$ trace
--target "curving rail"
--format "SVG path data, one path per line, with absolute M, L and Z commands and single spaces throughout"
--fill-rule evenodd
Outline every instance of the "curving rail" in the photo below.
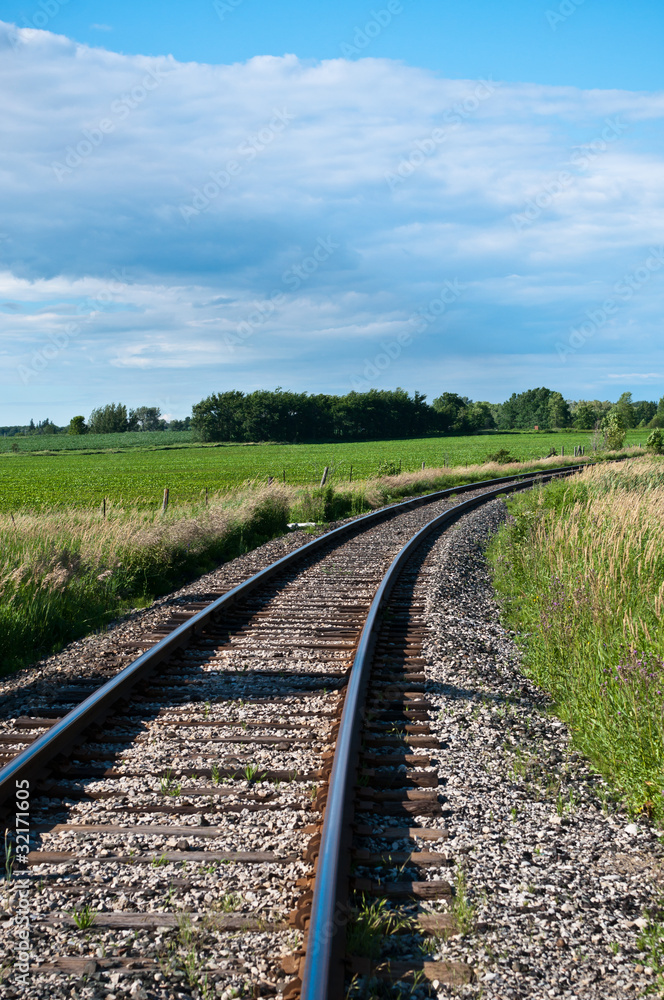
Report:
M 17 781 L 39 775 L 59 753 L 66 751 L 83 731 L 106 715 L 117 701 L 127 696 L 130 690 L 177 650 L 186 646 L 191 639 L 235 603 L 298 561 L 337 540 L 364 530 L 403 511 L 434 502 L 448 496 L 499 485 L 504 493 L 517 480 L 516 488 L 552 478 L 552 474 L 538 472 L 460 485 L 405 501 L 362 516 L 318 537 L 288 554 L 228 592 L 194 615 L 96 690 L 0 770 L 0 804 L 14 795 Z M 572 474 L 585 466 L 568 466 L 562 474 Z M 433 524 L 440 524 L 440 517 Z
M 531 481 L 513 483 L 461 503 L 439 515 L 412 537 L 396 556 L 384 577 L 371 605 L 359 642 L 349 679 L 330 777 L 319 850 L 300 995 L 301 1000 L 326 1000 L 343 994 L 343 941 L 345 937 L 353 805 L 362 716 L 381 613 L 405 564 L 428 535 L 444 524 L 455 520 L 461 515 L 503 494 L 532 486 Z M 562 472 L 541 475 L 542 482 L 572 474 L 579 469 L 569 467 Z

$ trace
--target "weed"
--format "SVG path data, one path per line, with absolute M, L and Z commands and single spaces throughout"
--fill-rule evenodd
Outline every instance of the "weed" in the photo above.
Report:
M 168 864 L 169 860 L 164 852 L 159 856 L 153 856 L 151 863 L 153 867 L 159 867 Z
M 254 764 L 248 764 L 242 773 L 243 773 L 245 780 L 251 783 L 259 782 L 264 780 L 266 776 L 266 772 L 260 773 L 260 769 L 258 765 Z
M 172 774 L 170 768 L 160 779 L 160 789 L 162 794 L 174 797 L 181 795 L 182 785 L 182 781 L 176 782 Z
M 236 912 L 242 903 L 242 897 L 240 894 L 233 892 L 227 892 L 222 896 L 218 902 L 218 906 L 221 912 L 227 913 Z
M 463 937 L 468 934 L 475 928 L 476 918 L 476 907 L 468 898 L 466 878 L 465 872 L 462 868 L 458 868 L 455 877 L 455 890 L 452 902 L 452 910 L 456 924 Z
M 664 990 L 664 929 L 663 912 L 661 907 L 663 900 L 658 908 L 646 914 L 648 922 L 646 927 L 642 931 L 637 940 L 637 948 L 648 955 L 647 961 L 642 964 L 647 964 L 655 971 L 659 988 Z
M 411 918 L 398 911 L 392 910 L 388 900 L 384 898 L 379 898 L 368 904 L 363 896 L 362 903 L 354 919 L 350 921 L 347 927 L 347 950 L 349 954 L 376 958 L 380 955 L 384 936 L 394 933 L 398 930 L 412 929 L 414 922 Z
M 78 909 L 72 909 L 69 913 L 77 927 L 81 930 L 87 930 L 95 924 L 97 916 L 97 911 L 88 904 Z

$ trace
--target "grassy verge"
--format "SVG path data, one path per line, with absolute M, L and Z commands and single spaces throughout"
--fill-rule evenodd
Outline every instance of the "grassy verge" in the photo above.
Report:
M 164 516 L 109 508 L 105 520 L 99 513 L 76 510 L 47 515 L 23 514 L 0 516 L 0 671 L 5 673 L 63 646 L 66 642 L 95 630 L 131 607 L 146 602 L 285 531 L 290 507 L 290 495 L 281 488 L 265 488 L 215 500 L 207 507 L 179 509 Z
M 400 499 L 469 482 L 571 463 L 572 459 L 551 458 L 529 463 L 430 469 L 310 490 L 275 483 L 212 496 L 210 504 L 173 505 L 165 516 L 148 511 L 108 506 L 106 519 L 99 510 L 68 508 L 47 512 L 24 512 L 0 516 L 0 672 L 7 672 L 58 649 L 67 642 L 102 627 L 131 607 L 144 604 L 264 541 L 283 533 L 288 521 L 329 521 L 356 515 Z
M 490 549 L 495 584 L 502 601 L 505 623 L 517 631 L 523 649 L 525 672 L 552 695 L 554 711 L 570 725 L 575 743 L 614 785 L 633 814 L 644 814 L 661 823 L 664 817 L 664 459 L 655 457 L 638 459 L 616 466 L 595 466 L 570 480 L 509 499 L 513 521 L 502 529 Z

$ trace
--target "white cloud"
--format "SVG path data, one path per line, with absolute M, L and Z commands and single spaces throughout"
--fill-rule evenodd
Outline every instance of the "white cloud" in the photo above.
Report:
M 526 366 L 496 367 L 503 378 L 545 382 L 556 340 L 659 240 L 664 220 L 664 176 L 659 121 L 664 114 L 664 95 L 451 80 L 386 60 L 303 62 L 294 57 L 258 57 L 232 67 L 178 63 L 170 57 L 125 56 L 45 32 L 0 25 L 0 86 L 14 97 L 2 110 L 0 282 L 0 326 L 3 350 L 25 364 L 74 319 L 80 327 L 70 345 L 28 384 L 56 397 L 79 364 L 95 367 L 98 392 L 107 381 L 117 396 L 118 373 L 140 372 L 146 390 L 179 369 L 192 371 L 189 403 L 233 375 L 239 385 L 270 384 L 297 377 L 300 388 L 343 390 L 367 352 L 379 350 L 381 339 L 411 328 L 412 313 L 427 306 L 445 279 L 462 279 L 469 291 L 419 337 L 401 367 L 410 388 L 441 392 L 447 358 L 463 349 L 469 360 L 502 353 L 530 358 Z M 659 368 L 663 279 L 657 275 L 564 371 L 566 380 L 592 380 L 598 352 L 624 350 L 627 364 L 634 337 Z M 250 336 L 233 346 L 226 340 L 259 309 Z M 321 239 L 338 245 L 311 270 L 308 263 Z M 484 395 L 498 399 L 524 384 L 509 382 Z M 532 202 L 535 216 L 520 228 L 513 220 Z M 3 383 L 16 385 L 16 371 L 4 365 Z M 572 178 L 556 190 L 561 171 Z M 293 269 L 304 269 L 296 286 Z

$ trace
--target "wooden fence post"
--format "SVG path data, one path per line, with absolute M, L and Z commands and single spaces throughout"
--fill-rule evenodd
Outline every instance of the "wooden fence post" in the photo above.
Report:
M 351 463 L 350 467 L 349 476 L 349 482 L 352 482 L 352 475 L 353 467 Z
M 423 471 L 425 468 L 425 462 L 423 461 L 421 467 Z
M 205 504 L 207 507 L 208 503 L 208 489 L 206 486 L 205 491 Z
M 103 501 L 103 519 L 107 518 L 106 517 L 106 499 L 104 496 Z
M 165 513 L 167 509 L 169 501 L 169 488 L 165 488 L 164 491 L 162 507 L 162 513 Z
M 323 488 L 326 482 L 327 477 L 329 469 L 329 468 L 330 467 L 326 466 L 323 473 L 320 484 L 320 488 Z

